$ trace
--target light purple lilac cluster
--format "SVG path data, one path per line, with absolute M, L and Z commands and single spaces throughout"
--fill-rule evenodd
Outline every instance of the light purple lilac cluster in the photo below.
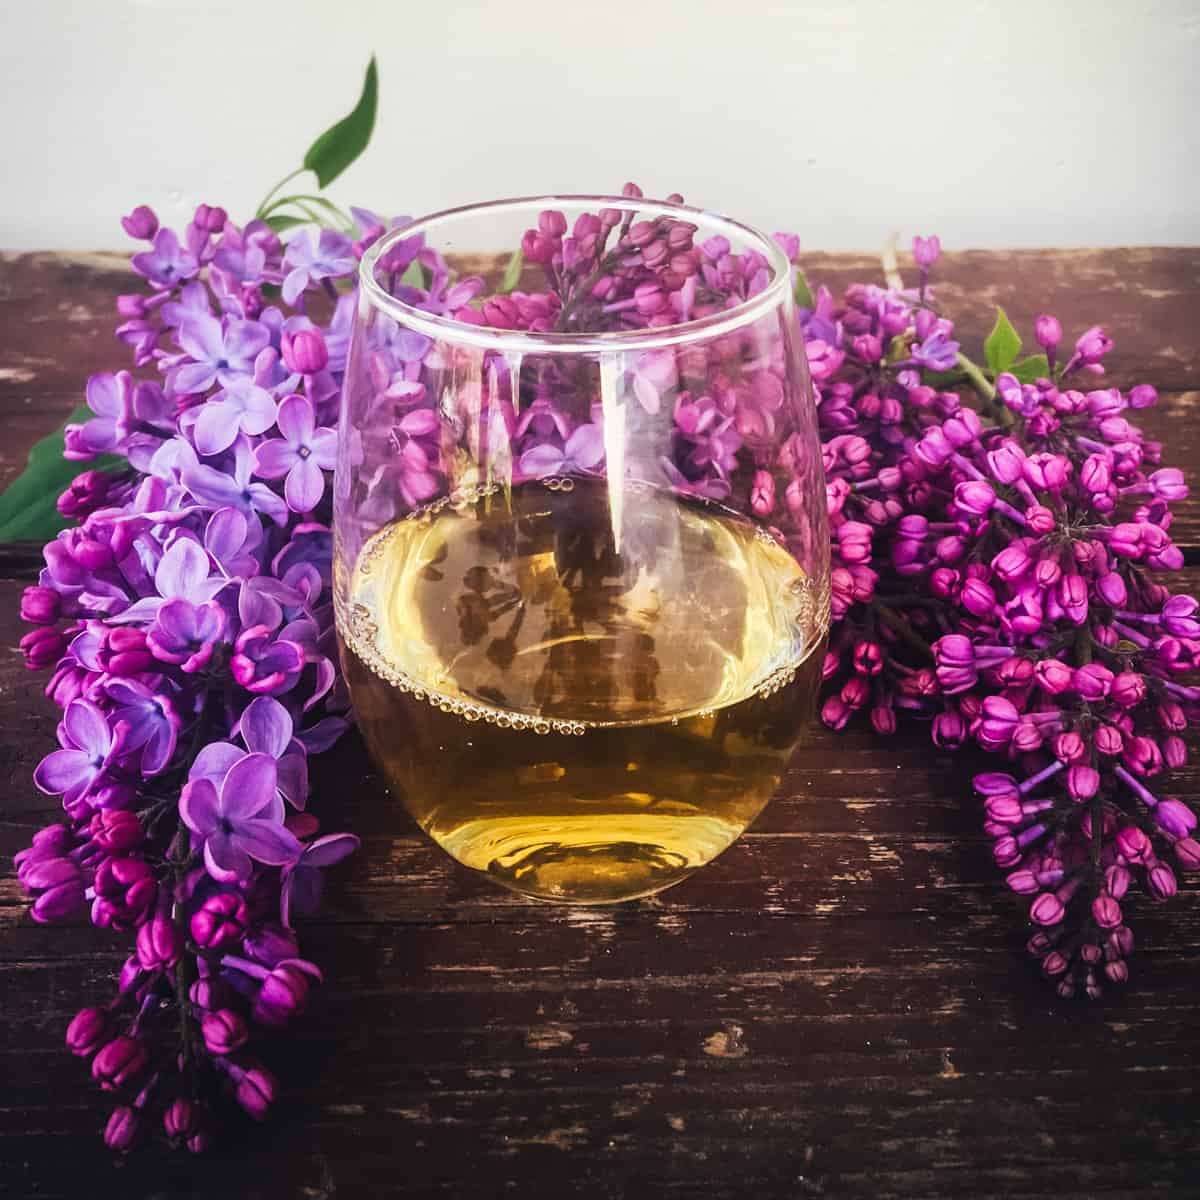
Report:
M 277 1082 L 249 1050 L 255 1030 L 276 1029 L 302 1010 L 320 970 L 300 955 L 293 919 L 317 905 L 323 869 L 354 851 L 352 834 L 322 834 L 308 803 L 308 756 L 329 747 L 349 725 L 338 673 L 330 601 L 330 473 L 352 298 L 336 294 L 332 281 L 353 274 L 357 261 L 349 237 L 304 231 L 286 247 L 261 220 L 239 229 L 221 209 L 201 205 L 181 238 L 142 206 L 122 222 L 130 234 L 150 244 L 132 260 L 147 289 L 119 297 L 119 336 L 145 374 L 97 374 L 86 385 L 91 418 L 65 430 L 65 455 L 83 464 L 101 454 L 120 456 L 119 470 L 84 470 L 59 500 L 59 510 L 76 523 L 44 547 L 45 567 L 22 599 L 22 616 L 36 627 L 21 641 L 29 668 L 53 668 L 47 692 L 63 710 L 57 749 L 40 762 L 34 780 L 42 792 L 63 797 L 64 818 L 39 832 L 16 863 L 36 921 L 51 923 L 86 911 L 94 925 L 130 934 L 134 946 L 109 1003 L 81 1010 L 66 1031 L 70 1050 L 90 1060 L 93 1078 L 120 1101 L 104 1132 L 109 1146 L 126 1151 L 144 1134 L 155 1109 L 170 1140 L 199 1152 L 212 1139 L 216 1098 L 226 1094 L 255 1119 L 266 1116 Z M 319 302 L 332 317 L 322 325 L 305 311 Z
M 1036 320 L 1036 337 L 1046 356 L 987 373 L 964 357 L 926 290 L 927 271 L 938 255 L 937 239 L 916 239 L 921 288 L 912 292 L 856 284 L 838 305 L 824 288 L 802 318 L 817 386 L 832 527 L 834 633 L 825 664 L 824 722 L 838 730 L 861 712 L 878 733 L 892 733 L 902 712 L 928 722 L 935 745 L 954 749 L 970 741 L 1009 759 L 1009 767 L 974 779 L 994 857 L 1014 893 L 1030 896 L 1031 950 L 1062 996 L 1099 996 L 1105 982 L 1123 983 L 1134 940 L 1121 907 L 1132 887 L 1163 901 L 1177 891 L 1175 867 L 1200 867 L 1192 808 L 1152 788 L 1152 778 L 1188 759 L 1182 733 L 1200 714 L 1200 690 L 1179 680 L 1200 663 L 1200 622 L 1194 597 L 1172 591 L 1164 576 L 1184 563 L 1170 536 L 1171 504 L 1188 495 L 1180 470 L 1161 466 L 1162 446 L 1145 438 L 1129 417 L 1157 400 L 1153 387 L 1105 388 L 1103 360 L 1113 342 L 1099 327 L 1086 330 L 1064 356 L 1060 323 L 1048 315 Z M 969 406 L 950 385 L 971 383 L 978 399 Z

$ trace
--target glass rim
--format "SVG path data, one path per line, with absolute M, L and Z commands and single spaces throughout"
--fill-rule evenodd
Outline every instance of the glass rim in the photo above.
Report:
M 774 239 L 750 226 L 717 213 L 687 205 L 643 198 L 594 194 L 551 194 L 503 199 L 464 205 L 428 214 L 382 236 L 364 254 L 358 269 L 360 292 L 377 308 L 405 326 L 436 340 L 448 340 L 486 348 L 527 353 L 585 353 L 666 347 L 731 332 L 762 317 L 791 295 L 791 263 Z M 614 208 L 622 211 L 674 217 L 707 228 L 709 237 L 726 231 L 749 243 L 766 258 L 775 276 L 764 290 L 728 309 L 667 326 L 587 333 L 507 330 L 475 325 L 450 317 L 423 311 L 391 295 L 376 278 L 375 267 L 380 257 L 400 241 L 422 234 L 445 221 L 476 214 L 503 213 L 585 204 L 597 208 Z

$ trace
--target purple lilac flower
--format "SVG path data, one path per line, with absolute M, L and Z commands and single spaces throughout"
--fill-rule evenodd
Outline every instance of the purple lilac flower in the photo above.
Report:
M 218 382 L 226 389 L 253 372 L 255 359 L 270 343 L 270 331 L 259 322 L 234 318 L 218 319 L 209 315 L 196 313 L 188 316 L 180 324 L 176 334 L 180 346 L 187 356 L 174 370 L 172 380 L 176 393 L 188 394 L 205 392 Z
M 61 749 L 50 754 L 39 763 L 34 775 L 34 781 L 40 789 L 49 794 L 63 794 L 65 804 L 70 804 L 94 786 L 123 751 L 125 732 L 111 728 L 105 716 L 96 705 L 87 700 L 79 699 L 68 704 L 58 732 Z
M 311 402 L 303 395 L 291 395 L 279 405 L 277 422 L 281 437 L 260 443 L 255 452 L 255 472 L 259 477 L 272 480 L 285 477 L 284 493 L 288 506 L 293 512 L 306 513 L 317 507 L 321 500 L 325 486 L 324 472 L 333 469 L 336 460 L 337 434 L 332 428 L 316 428 L 315 413 Z
M 185 469 L 181 475 L 182 482 L 197 500 L 213 507 L 232 506 L 246 513 L 260 513 L 281 527 L 287 522 L 288 504 L 265 484 L 252 482 L 252 450 L 244 437 L 239 437 L 232 447 L 233 459 L 230 470 L 220 470 L 204 465 L 198 465 Z
M 280 917 L 285 926 L 290 927 L 292 912 L 311 913 L 318 907 L 324 882 L 322 870 L 342 860 L 359 848 L 360 840 L 351 834 L 335 834 L 320 837 L 304 847 L 299 857 L 283 868 Z
M 143 251 L 133 256 L 132 263 L 133 269 L 156 285 L 162 287 L 173 287 L 195 275 L 199 269 L 199 263 L 195 255 L 182 247 L 173 231 L 163 226 L 154 236 L 151 250 Z
M 147 776 L 156 775 L 167 766 L 174 754 L 182 722 L 168 697 L 133 679 L 115 678 L 105 682 L 105 692 L 113 704 L 112 721 L 125 723 L 128 727 L 122 748 L 129 751 L 142 749 L 141 770 Z
M 190 780 L 180 796 L 179 813 L 193 835 L 193 846 L 203 852 L 206 869 L 214 879 L 228 882 L 249 879 L 253 861 L 279 866 L 292 861 L 300 854 L 300 843 L 283 825 L 283 806 L 277 795 L 276 763 L 269 755 L 248 753 L 231 766 L 219 784 L 204 776 Z
M 293 305 L 301 293 L 313 284 L 329 278 L 341 277 L 352 273 L 357 265 L 352 253 L 350 238 L 324 228 L 316 239 L 312 228 L 304 228 L 288 244 L 284 259 L 284 268 L 288 271 L 283 282 L 282 293 L 285 303 Z

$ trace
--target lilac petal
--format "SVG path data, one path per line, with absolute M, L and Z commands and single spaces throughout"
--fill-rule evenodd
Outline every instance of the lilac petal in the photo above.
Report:
M 325 485 L 325 478 L 321 470 L 310 457 L 297 462 L 287 476 L 284 489 L 287 505 L 293 512 L 306 513 L 315 508 L 323 496 Z
M 194 640 L 202 644 L 214 643 L 224 635 L 225 624 L 225 612 L 216 601 L 207 601 L 195 608 L 195 633 Z
M 280 866 L 295 861 L 302 851 L 302 846 L 298 839 L 281 824 L 272 821 L 257 819 L 250 819 L 238 823 L 235 837 L 239 846 L 254 859 L 265 864 Z
M 188 363 L 178 368 L 173 375 L 174 390 L 179 394 L 200 394 L 208 391 L 216 381 L 217 373 L 215 368 L 205 363 Z
M 350 728 L 350 723 L 342 717 L 329 716 L 323 718 L 311 726 L 298 732 L 297 738 L 310 754 L 322 753 L 329 748 Z
M 89 408 L 99 416 L 116 420 L 125 415 L 125 405 L 117 376 L 110 373 L 103 373 L 89 377 L 86 387 L 86 400 Z
M 361 846 L 360 838 L 351 834 L 341 833 L 322 836 L 312 842 L 304 851 L 301 861 L 303 867 L 326 867 L 337 863 L 357 850 Z
M 251 859 L 233 835 L 222 832 L 218 832 L 209 836 L 204 842 L 204 854 L 205 864 L 209 874 L 221 883 L 247 879 L 253 870 Z
M 635 375 L 633 381 L 633 389 L 635 397 L 642 408 L 649 415 L 656 415 L 660 408 L 660 393 L 651 381 L 640 375 Z
M 112 740 L 111 730 L 102 712 L 89 701 L 78 699 L 69 704 L 65 713 L 63 723 L 66 734 L 75 747 L 94 757 L 102 757 L 108 753 Z
M 267 754 L 276 759 L 283 755 L 291 741 L 293 732 L 293 721 L 286 708 L 272 697 L 259 697 L 251 702 L 243 712 L 240 721 L 240 734 L 250 752 Z
M 155 584 L 162 597 L 209 598 L 202 595 L 210 573 L 210 562 L 207 554 L 198 543 L 187 537 L 179 537 L 164 554 L 155 571 Z
M 238 613 L 241 624 L 245 628 L 262 625 L 274 631 L 283 621 L 283 611 L 278 601 L 267 588 L 251 586 L 249 584 L 262 582 L 261 576 L 243 585 L 238 596 Z
M 336 431 L 330 428 L 323 428 L 315 431 L 310 443 L 310 449 L 312 453 L 312 459 L 320 467 L 326 470 L 333 470 L 336 464 L 337 444 L 338 440 Z
M 270 343 L 270 334 L 268 329 L 258 321 L 235 319 L 230 321 L 224 336 L 223 357 L 233 360 L 251 360 Z
M 283 283 L 282 290 L 282 298 L 288 306 L 294 305 L 296 300 L 309 284 L 309 273 L 307 267 L 299 266 L 289 272 Z
M 204 777 L 198 778 L 193 777 L 182 789 L 178 806 L 181 818 L 193 832 L 202 837 L 217 829 L 221 820 L 218 792 L 212 780 Z
M 247 508 L 247 502 L 237 482 L 226 473 L 203 465 L 183 469 L 181 476 L 181 482 L 196 499 L 202 502 L 206 501 L 215 505 L 232 505 L 243 509 Z
M 283 439 L 271 439 L 260 444 L 255 451 L 255 474 L 264 479 L 276 479 L 285 475 L 301 460 L 295 448 Z
M 563 468 L 565 460 L 562 450 L 550 444 L 543 444 L 534 447 L 522 454 L 519 465 L 522 472 L 527 475 L 538 478 L 553 474 Z
M 201 406 L 193 430 L 193 441 L 200 454 L 210 456 L 222 452 L 232 444 L 239 433 L 238 412 L 233 404 L 211 400 Z
M 238 824 L 255 816 L 275 798 L 277 776 L 275 760 L 268 755 L 260 753 L 249 753 L 233 765 L 226 775 L 220 789 L 220 810 L 223 816 Z
M 248 489 L 250 501 L 254 508 L 278 526 L 282 526 L 286 524 L 289 512 L 288 505 L 265 484 L 254 483 L 250 485 Z
M 246 434 L 257 435 L 264 433 L 276 423 L 277 415 L 277 406 L 270 393 L 262 387 L 251 385 L 238 392 L 242 407 L 241 428 Z
M 232 766 L 245 756 L 245 752 L 229 742 L 220 741 L 211 743 L 202 748 L 195 758 L 189 774 L 190 780 L 207 779 L 215 783 L 222 781 Z
M 277 769 L 277 786 L 287 801 L 295 808 L 301 811 L 305 810 L 308 794 L 307 756 L 301 749 L 283 754 L 278 760 Z
M 303 395 L 296 394 L 286 397 L 278 406 L 277 423 L 281 434 L 294 448 L 307 445 L 312 436 L 315 426 L 315 413 L 311 402 Z
M 197 640 L 197 608 L 189 601 L 179 597 L 166 602 L 159 608 L 156 619 L 160 641 L 171 647 L 184 647 Z
M 117 677 L 109 679 L 104 684 L 104 693 L 120 707 L 139 711 L 154 708 L 153 701 L 154 693 L 146 686 L 133 679 Z
M 216 511 L 209 520 L 205 530 L 205 544 L 210 553 L 219 561 L 231 558 L 239 552 L 245 544 L 248 532 L 248 523 L 244 513 L 235 508 L 227 507 Z
M 224 340 L 220 320 L 196 311 L 180 323 L 176 336 L 177 342 L 184 351 L 199 362 L 214 364 L 224 358 Z
M 65 749 L 52 752 L 40 761 L 34 773 L 34 782 L 41 791 L 54 795 L 60 794 L 86 783 L 93 777 L 94 769 L 87 755 L 79 751 Z
M 144 775 L 151 776 L 156 775 L 169 763 L 175 752 L 177 738 L 174 724 L 166 719 L 159 719 L 152 727 L 143 749 L 141 768 Z
M 594 468 L 604 457 L 603 435 L 600 426 L 595 424 L 584 424 L 577 428 L 568 440 L 564 449 L 565 457 L 581 468 L 588 469 Z
M 318 870 L 309 870 L 301 866 L 284 873 L 286 877 L 281 888 L 281 904 L 280 913 L 283 924 L 290 928 L 292 911 L 307 914 L 313 912 L 318 906 L 323 888 L 323 880 Z
M 438 431 L 439 421 L 437 413 L 427 408 L 421 408 L 410 412 L 403 417 L 399 424 L 402 431 L 410 437 L 428 436 Z

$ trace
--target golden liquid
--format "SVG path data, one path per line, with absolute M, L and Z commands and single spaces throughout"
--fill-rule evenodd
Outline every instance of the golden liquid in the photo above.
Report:
M 808 579 L 788 552 L 751 524 L 720 508 L 647 488 L 626 494 L 618 549 L 604 483 L 556 480 L 442 505 L 386 526 L 363 547 L 338 622 L 359 727 L 374 757 L 420 826 L 455 859 L 528 896 L 561 901 L 609 902 L 647 895 L 679 881 L 729 847 L 770 799 L 813 707 L 821 656 L 814 652 L 823 625 Z

